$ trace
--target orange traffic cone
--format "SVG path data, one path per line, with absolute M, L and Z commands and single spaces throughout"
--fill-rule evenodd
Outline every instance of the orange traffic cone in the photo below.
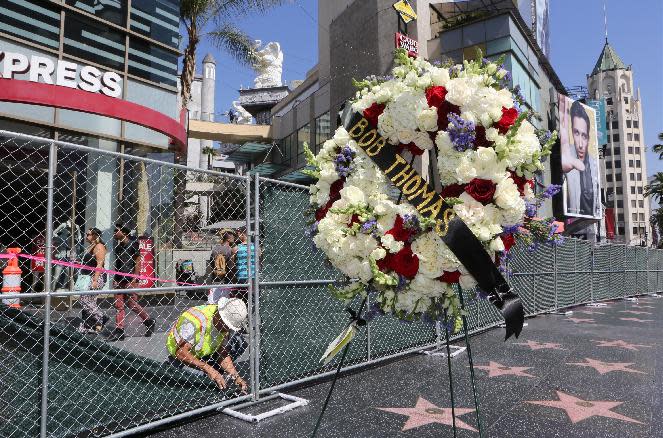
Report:
M 6 268 L 2 271 L 3 277 L 3 282 L 1 292 L 4 293 L 21 293 L 21 280 L 22 272 L 18 265 L 18 259 L 17 255 L 21 252 L 21 248 L 8 248 L 7 253 L 15 255 L 9 259 Z M 18 298 L 2 299 L 3 304 L 15 308 L 21 308 L 20 301 Z

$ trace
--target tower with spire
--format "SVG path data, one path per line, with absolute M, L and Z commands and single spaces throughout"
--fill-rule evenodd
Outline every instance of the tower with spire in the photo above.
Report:
M 651 237 L 648 232 L 650 211 L 649 204 L 644 197 L 644 187 L 647 183 L 647 171 L 643 129 L 643 116 L 639 89 L 634 89 L 632 66 L 625 64 L 608 41 L 606 32 L 605 44 L 591 74 L 587 75 L 587 84 L 589 95 L 594 99 L 604 99 L 606 106 L 608 140 L 604 156 L 604 172 L 602 176 L 603 198 L 609 213 L 614 214 L 615 226 L 615 241 L 634 245 L 651 242 Z

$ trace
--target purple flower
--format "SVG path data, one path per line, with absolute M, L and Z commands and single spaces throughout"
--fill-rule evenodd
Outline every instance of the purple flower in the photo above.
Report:
M 537 206 L 534 204 L 527 202 L 525 202 L 525 215 L 530 218 L 533 218 L 536 214 L 537 210 Z
M 449 113 L 448 117 L 451 126 L 447 130 L 455 150 L 462 152 L 473 147 L 476 136 L 474 123 L 470 121 L 462 119 L 461 117 L 453 113 Z
M 346 144 L 337 155 L 334 160 L 335 165 L 335 169 L 339 177 L 347 177 L 352 169 L 352 162 L 355 156 L 355 152 L 348 146 Z
M 362 224 L 360 228 L 360 232 L 364 234 L 372 234 L 376 231 L 377 225 L 377 221 L 374 219 L 370 219 Z
M 559 185 L 552 184 L 548 186 L 542 194 L 542 198 L 547 199 L 551 198 L 561 191 L 562 186 L 560 185 Z
M 518 224 L 514 225 L 511 225 L 502 227 L 505 234 L 515 234 L 519 232 L 519 228 L 522 227 L 522 224 Z
M 411 214 L 405 214 L 403 217 L 404 227 L 410 229 L 418 231 L 420 231 L 420 223 L 417 215 Z
M 318 232 L 318 226 L 319 222 L 317 221 L 313 223 L 305 230 L 305 235 L 310 238 L 314 237 Z

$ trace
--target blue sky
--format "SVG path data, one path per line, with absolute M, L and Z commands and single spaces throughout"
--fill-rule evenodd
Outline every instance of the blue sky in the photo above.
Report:
M 663 0 L 639 0 L 635 2 L 619 0 L 606 0 L 608 17 L 608 36 L 609 42 L 627 65 L 632 65 L 636 86 L 641 90 L 644 118 L 643 124 L 645 145 L 650 146 L 656 142 L 657 132 L 663 132 L 663 29 Z M 550 14 L 551 62 L 565 86 L 586 85 L 586 74 L 590 73 L 600 54 L 604 43 L 604 27 L 603 4 L 602 0 L 551 0 Z M 290 4 L 271 10 L 265 14 L 239 20 L 235 22 L 253 37 L 264 42 L 279 41 L 284 52 L 284 68 L 283 77 L 285 82 L 304 78 L 307 71 L 316 64 L 318 32 L 326 32 L 317 23 L 317 0 L 292 0 Z M 249 68 L 239 66 L 228 56 L 203 41 L 200 46 L 198 56 L 199 62 L 209 50 L 217 59 L 217 74 L 216 113 L 224 112 L 238 96 L 238 88 L 252 85 L 254 74 Z M 648 153 L 648 174 L 663 170 L 663 165 L 654 154 Z

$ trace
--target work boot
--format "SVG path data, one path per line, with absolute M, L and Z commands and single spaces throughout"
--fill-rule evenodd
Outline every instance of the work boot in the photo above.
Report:
M 150 319 L 145 320 L 143 323 L 147 328 L 145 333 L 145 337 L 151 337 L 154 332 L 155 328 L 155 320 L 150 318 Z
M 111 342 L 124 340 L 125 338 L 124 330 L 120 328 L 115 328 L 113 332 L 108 336 L 107 340 Z

